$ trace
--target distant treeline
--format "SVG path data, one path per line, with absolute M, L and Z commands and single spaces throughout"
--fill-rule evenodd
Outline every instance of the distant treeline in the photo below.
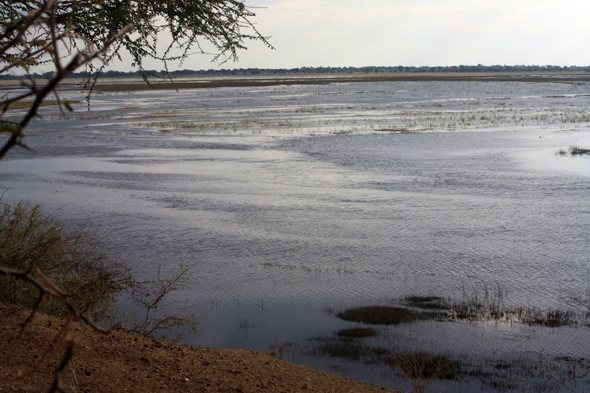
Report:
M 236 69 L 180 70 L 170 72 L 150 70 L 143 71 L 143 75 L 159 77 L 199 76 L 220 75 L 218 76 L 245 75 L 288 75 L 311 74 L 346 74 L 379 73 L 456 73 L 499 72 L 590 72 L 590 66 L 518 65 L 513 66 L 503 65 L 484 66 L 480 64 L 475 66 L 462 65 L 456 66 L 422 66 L 418 67 L 412 66 L 379 66 L 357 67 L 304 67 L 288 69 L 262 69 L 256 68 Z M 135 71 L 127 72 L 110 70 L 102 73 L 100 77 L 142 77 L 142 71 Z M 88 72 L 71 73 L 70 78 L 81 78 L 88 77 Z M 32 73 L 33 78 L 47 78 L 51 76 L 49 72 L 44 74 Z M 8 79 L 23 78 L 12 76 Z

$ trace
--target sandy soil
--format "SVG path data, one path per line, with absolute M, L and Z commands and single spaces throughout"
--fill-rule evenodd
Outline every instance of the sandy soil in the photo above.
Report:
M 393 392 L 388 389 L 361 383 L 303 366 L 295 365 L 279 359 L 273 353 L 192 347 L 138 337 L 118 331 L 103 335 L 77 323 L 72 323 L 71 328 L 75 341 L 74 356 L 63 373 L 63 386 L 71 392 L 234 392 L 242 393 L 257 392 L 353 392 L 357 393 L 380 392 Z M 0 392 L 26 392 L 47 391 L 51 385 L 53 374 L 65 350 L 66 341 L 63 337 L 51 344 L 57 334 L 63 330 L 65 321 L 44 315 L 37 315 L 19 338 L 20 323 L 26 319 L 27 311 L 0 304 Z M 23 373 L 23 378 L 14 378 Z M 36 368 L 35 373 L 27 374 Z

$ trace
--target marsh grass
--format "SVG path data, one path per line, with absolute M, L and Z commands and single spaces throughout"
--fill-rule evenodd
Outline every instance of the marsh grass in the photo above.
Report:
M 412 392 L 425 392 L 438 382 L 445 381 L 464 384 L 464 391 L 480 391 L 475 381 L 496 391 L 562 391 L 558 387 L 568 385 L 567 391 L 586 391 L 584 382 L 590 372 L 590 361 L 584 358 L 556 357 L 549 357 L 541 353 L 538 357 L 521 355 L 513 358 L 492 358 L 476 359 L 465 357 L 458 357 L 435 351 L 421 350 L 387 346 L 372 346 L 358 339 L 345 339 L 337 337 L 316 337 L 310 340 L 315 346 L 313 353 L 371 365 L 389 366 L 394 373 L 408 382 Z
M 477 298 L 467 299 L 460 301 L 433 296 L 409 296 L 399 299 L 390 300 L 397 306 L 368 306 L 351 308 L 334 313 L 337 317 L 346 321 L 374 325 L 395 325 L 413 323 L 420 321 L 433 320 L 444 322 L 463 321 L 486 321 L 490 320 L 514 323 L 519 323 L 534 326 L 557 327 L 575 325 L 588 325 L 588 314 L 570 310 L 552 309 L 544 310 L 532 307 L 507 307 L 503 305 L 500 299 L 487 297 L 482 301 Z
M 333 357 L 371 364 L 390 364 L 391 351 L 388 348 L 371 346 L 357 339 L 352 338 L 334 337 L 316 337 L 309 340 L 317 344 L 317 351 L 321 354 L 325 356 Z
M 527 309 L 523 314 L 522 318 L 524 323 L 531 325 L 536 325 L 550 327 L 556 327 L 574 325 L 578 323 L 576 313 L 570 310 L 563 311 L 558 309 L 545 311 L 533 309 Z
M 588 316 L 569 310 L 551 309 L 545 310 L 532 307 L 507 307 L 498 301 L 489 302 L 474 300 L 470 300 L 458 302 L 453 300 L 433 297 L 422 298 L 418 297 L 409 297 L 405 299 L 405 304 L 410 307 L 414 307 L 426 311 L 422 314 L 421 319 L 435 319 L 441 321 L 481 321 L 490 320 L 524 324 L 533 326 L 559 327 L 579 324 L 586 320 Z
M 399 324 L 413 322 L 419 319 L 420 314 L 408 308 L 387 306 L 366 306 L 347 309 L 336 314 L 340 319 L 351 322 L 358 322 L 366 324 L 383 325 L 397 325 Z
M 402 378 L 410 384 L 412 392 L 425 392 L 435 384 L 444 381 L 463 384 L 465 391 L 480 391 L 478 384 L 489 387 L 496 391 L 560 391 L 556 385 L 584 386 L 584 379 L 589 375 L 590 361 L 584 358 L 552 357 L 541 354 L 537 356 L 529 356 L 521 354 L 515 357 L 499 358 L 492 356 L 488 358 L 457 357 L 443 352 L 406 347 L 403 343 L 410 344 L 414 341 L 407 337 L 396 345 L 371 345 L 376 341 L 368 341 L 364 338 L 341 337 L 337 331 L 334 335 L 326 337 L 314 337 L 307 340 L 312 344 L 311 354 L 337 358 L 370 366 L 386 366 L 392 368 L 394 378 Z M 573 389 L 567 391 L 586 391 Z
M 405 379 L 410 385 L 413 392 L 424 392 L 438 381 L 450 381 L 471 386 L 478 384 L 502 391 L 519 391 L 525 389 L 537 389 L 547 392 L 558 384 L 572 386 L 570 382 L 584 384 L 583 379 L 589 374 L 590 364 L 586 359 L 561 359 L 543 355 L 541 360 L 536 360 L 534 356 L 523 354 L 505 357 L 474 358 L 467 356 L 455 357 L 442 352 L 413 348 L 413 345 L 424 345 L 414 337 L 408 336 L 397 326 L 431 320 L 439 322 L 472 321 L 497 321 L 510 324 L 520 324 L 553 328 L 570 325 L 588 326 L 586 313 L 555 309 L 543 310 L 535 308 L 504 306 L 504 293 L 501 288 L 485 289 L 484 293 L 465 295 L 461 301 L 437 296 L 410 296 L 386 299 L 387 305 L 356 307 L 340 311 L 330 309 L 329 313 L 345 320 L 359 325 L 339 330 L 326 337 L 316 337 L 309 340 L 314 346 L 313 353 L 371 365 L 390 366 L 397 377 Z M 590 309 L 590 294 L 584 299 L 571 298 L 571 303 Z
M 569 148 L 569 151 L 570 155 L 574 156 L 579 155 L 586 155 L 590 154 L 590 149 L 584 148 L 574 145 Z
M 414 392 L 419 393 L 426 392 L 428 386 L 438 380 L 444 379 L 449 380 L 457 380 L 461 372 L 461 365 L 459 361 L 450 359 L 448 356 L 441 354 L 435 354 L 430 352 L 410 350 L 398 353 L 393 353 L 390 361 L 391 365 L 401 371 L 405 379 L 411 383 Z
M 143 123 L 134 123 L 129 125 L 141 128 L 171 128 L 182 129 L 205 130 L 213 130 L 236 131 L 240 129 L 251 129 L 255 128 L 259 129 L 278 128 L 294 127 L 294 123 L 289 119 L 247 119 L 220 121 L 216 121 L 205 119 L 201 120 L 172 120 Z
M 424 351 L 406 350 L 398 348 L 393 349 L 389 347 L 368 345 L 362 338 L 371 337 L 377 332 L 370 329 L 358 329 L 344 329 L 336 332 L 336 337 L 316 337 L 309 340 L 316 345 L 316 351 L 325 356 L 334 357 L 367 364 L 378 364 L 388 366 L 400 372 L 401 376 L 410 382 L 415 392 L 424 392 L 428 386 L 437 380 L 443 379 L 450 380 L 458 380 L 463 373 L 461 362 L 446 355 Z
M 365 133 L 396 134 L 516 128 L 525 127 L 562 129 L 568 124 L 590 123 L 590 110 L 581 105 L 554 106 L 550 105 L 533 106 L 521 105 L 511 98 L 499 96 L 474 100 L 458 101 L 451 100 L 395 103 L 390 101 L 366 103 L 362 102 L 348 105 L 330 101 L 311 102 L 307 100 L 276 98 L 268 97 L 270 106 L 251 106 L 248 100 L 232 100 L 230 105 L 202 104 L 198 110 L 187 105 L 173 107 L 169 110 L 149 103 L 136 104 L 121 100 L 120 107 L 110 108 L 86 113 L 82 112 L 67 115 L 67 119 L 88 121 L 113 120 L 127 127 L 187 130 L 191 133 L 221 135 L 248 134 L 318 134 Z M 63 116 L 53 114 L 44 119 L 61 120 Z M 368 94 L 360 92 L 349 92 L 345 94 Z
M 446 355 L 433 353 L 425 351 L 408 350 L 397 353 L 394 352 L 391 360 L 392 364 L 400 369 L 408 378 L 415 379 L 425 378 L 428 379 L 457 379 L 461 369 L 459 361 L 452 359 Z
M 302 113 L 300 114 L 309 113 L 325 113 L 328 109 L 324 107 L 312 106 L 310 107 L 302 107 L 298 108 L 293 111 L 295 113 Z
M 576 145 L 571 145 L 567 150 L 562 148 L 563 149 L 558 150 L 555 154 L 561 156 L 575 156 L 590 155 L 590 149 L 584 148 L 582 148 Z

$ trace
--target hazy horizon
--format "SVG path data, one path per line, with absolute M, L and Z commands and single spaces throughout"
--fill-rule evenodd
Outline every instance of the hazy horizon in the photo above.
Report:
M 239 62 L 213 63 L 210 55 L 194 54 L 183 62 L 170 62 L 169 70 L 186 69 L 198 70 L 254 68 L 266 69 L 312 67 L 363 67 L 369 65 L 439 66 L 466 65 L 537 65 L 582 66 L 590 63 L 590 51 L 583 49 L 590 38 L 590 3 L 579 0 L 565 0 L 558 3 L 545 0 L 443 0 L 366 0 L 362 1 L 342 0 L 246 0 L 245 5 L 252 7 L 257 16 L 251 20 L 260 32 L 269 38 L 275 50 L 268 49 L 262 42 L 246 42 L 247 50 L 238 51 Z M 131 71 L 129 55 L 122 54 L 123 61 L 114 61 L 107 70 Z M 144 68 L 157 70 L 165 68 L 161 62 L 146 60 Z M 169 42 L 169 37 L 162 33 L 158 46 L 164 49 Z M 50 69 L 40 67 L 38 73 Z M 203 44 L 205 52 L 210 48 Z

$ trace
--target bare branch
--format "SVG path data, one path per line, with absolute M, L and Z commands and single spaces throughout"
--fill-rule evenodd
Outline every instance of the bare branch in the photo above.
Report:
M 110 330 L 98 326 L 76 308 L 68 299 L 68 294 L 63 291 L 59 288 L 39 270 L 37 266 L 31 265 L 30 269 L 24 270 L 12 269 L 0 266 L 0 275 L 17 278 L 30 283 L 36 287 L 40 293 L 40 298 L 47 297 L 56 299 L 66 306 L 72 316 L 78 321 L 87 324 L 92 327 L 95 331 L 107 334 Z M 30 320 L 34 315 L 35 309 L 33 309 L 33 314 L 26 320 Z M 40 280 L 33 277 L 33 273 L 39 276 Z

